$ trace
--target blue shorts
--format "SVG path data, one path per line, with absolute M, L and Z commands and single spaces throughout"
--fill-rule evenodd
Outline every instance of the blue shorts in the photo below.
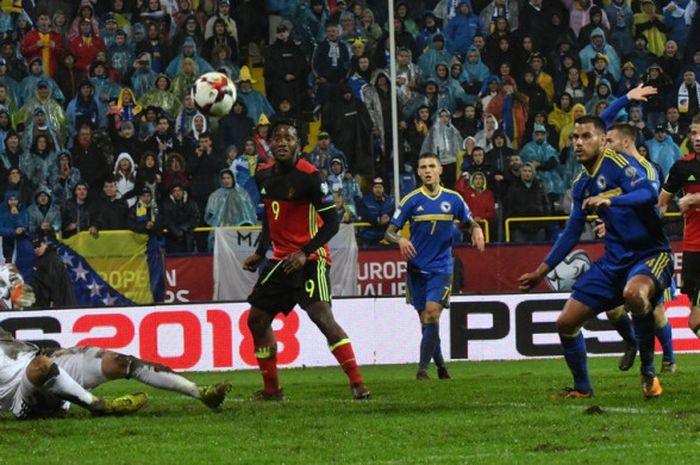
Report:
M 674 279 L 671 279 L 671 283 L 668 287 L 664 289 L 662 294 L 657 301 L 655 305 L 662 305 L 665 303 L 670 302 L 674 300 L 678 289 Z
M 652 296 L 651 301 L 656 302 L 663 297 L 664 290 L 670 287 L 672 282 L 673 266 L 672 256 L 670 252 L 659 252 L 636 261 L 621 265 L 614 263 L 604 257 L 594 263 L 575 283 L 571 297 L 583 303 L 598 313 L 620 306 L 624 303 L 623 291 L 627 282 L 633 277 L 639 275 L 645 275 L 650 277 L 655 281 L 656 295 Z
M 406 297 L 407 303 L 413 305 L 416 310 L 420 312 L 424 310 L 427 301 L 432 301 L 440 304 L 445 308 L 449 308 L 449 299 L 451 294 L 452 280 L 452 273 L 430 272 L 425 272 L 409 269 L 407 272 L 407 280 Z

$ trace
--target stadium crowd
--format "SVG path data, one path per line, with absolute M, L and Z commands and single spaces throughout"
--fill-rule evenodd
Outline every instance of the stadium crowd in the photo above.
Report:
M 368 221 L 373 227 L 359 228 L 358 238 L 362 245 L 380 245 L 396 204 L 390 193 L 393 146 L 398 147 L 401 195 L 416 188 L 415 165 L 421 153 L 437 153 L 444 168 L 443 183 L 463 195 L 475 218 L 491 222 L 492 239 L 502 239 L 503 218 L 567 213 L 571 181 L 578 169 L 570 139 L 574 118 L 586 114 L 599 115 L 612 101 L 642 83 L 656 87 L 659 94 L 621 109 L 616 118 L 636 127 L 638 149 L 665 172 L 687 150 L 686 127 L 700 108 L 700 19 L 696 0 L 602 0 L 396 0 L 397 83 L 389 78 L 388 4 L 383 0 L 52 0 L 2 0 L 0 7 L 0 233 L 5 257 L 10 257 L 16 240 L 28 240 L 39 230 L 69 236 L 81 231 L 127 229 L 164 237 L 167 252 L 207 251 L 212 241 L 197 240 L 192 230 L 199 226 L 233 226 L 258 223 L 260 197 L 254 178 L 256 167 L 271 160 L 270 130 L 275 121 L 290 120 L 298 126 L 306 158 L 320 169 L 336 199 L 337 214 L 343 222 Z M 198 75 L 216 69 L 235 80 L 238 96 L 231 113 L 217 121 L 198 111 L 188 92 Z M 555 233 L 539 222 L 514 227 L 514 241 L 550 240 Z M 391 122 L 391 86 L 398 88 L 399 140 L 393 141 Z

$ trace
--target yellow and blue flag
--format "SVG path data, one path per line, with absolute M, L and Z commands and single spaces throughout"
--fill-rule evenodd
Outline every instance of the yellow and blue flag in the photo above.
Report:
M 57 252 L 65 264 L 73 283 L 77 304 L 87 306 L 100 306 L 146 304 L 162 301 L 164 292 L 164 262 L 161 250 L 155 238 L 150 236 L 129 231 L 102 231 L 96 236 L 84 231 L 56 244 Z

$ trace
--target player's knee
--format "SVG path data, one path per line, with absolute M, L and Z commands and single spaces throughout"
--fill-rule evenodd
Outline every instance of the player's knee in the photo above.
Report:
M 40 355 L 34 358 L 29 364 L 26 369 L 27 377 L 31 383 L 37 386 L 42 385 L 51 378 L 59 374 L 59 367 L 47 357 Z
M 623 307 L 618 307 L 614 309 L 607 312 L 606 313 L 607 317 L 609 321 L 616 321 L 624 317 L 625 311 Z
M 567 319 L 558 318 L 555 324 L 555 327 L 558 334 L 568 336 L 576 333 L 580 329 L 576 325 L 571 322 L 566 320 Z
M 109 379 L 115 379 L 128 378 L 130 374 L 135 357 L 119 353 L 109 351 L 104 354 L 102 358 L 102 371 L 104 376 Z
M 626 306 L 630 312 L 636 315 L 643 315 L 648 310 L 646 290 L 639 286 L 631 285 L 630 286 L 626 286 L 623 292 L 623 296 Z
M 251 310 L 248 315 L 247 322 L 248 327 L 254 335 L 263 333 L 266 330 L 269 323 L 261 314 L 261 312 L 256 312 Z

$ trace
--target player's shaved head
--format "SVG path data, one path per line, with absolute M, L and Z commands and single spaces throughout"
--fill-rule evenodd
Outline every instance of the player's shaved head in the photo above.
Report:
M 620 136 L 632 142 L 636 141 L 636 135 L 637 131 L 636 128 L 629 124 L 621 123 L 615 123 L 610 130 L 619 132 Z
M 419 156 L 418 163 L 420 166 L 420 161 L 423 159 L 435 159 L 441 165 L 440 160 L 438 155 L 434 153 L 424 153 Z
M 605 140 L 605 145 L 609 148 L 618 152 L 631 154 L 636 138 L 636 128 L 628 124 L 622 123 L 616 123 L 607 132 Z

